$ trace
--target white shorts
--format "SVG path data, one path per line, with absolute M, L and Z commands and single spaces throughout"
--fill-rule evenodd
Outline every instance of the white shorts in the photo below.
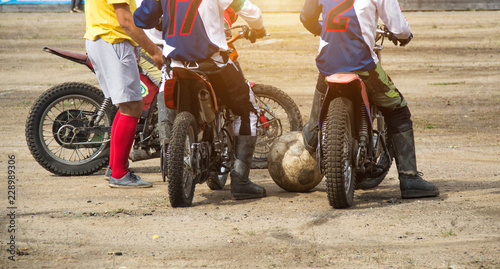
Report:
M 93 66 L 102 91 L 106 97 L 111 97 L 113 104 L 142 100 L 139 72 L 137 64 L 136 48 L 128 40 L 114 44 L 109 43 L 99 38 L 94 41 L 86 39 L 86 50 L 89 57 L 90 61 Z

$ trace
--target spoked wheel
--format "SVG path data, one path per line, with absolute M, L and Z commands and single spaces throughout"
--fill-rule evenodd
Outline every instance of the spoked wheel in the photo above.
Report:
M 223 129 L 221 133 L 222 133 L 223 148 L 221 153 L 218 157 L 219 159 L 217 163 L 217 171 L 211 171 L 209 176 L 207 182 L 208 187 L 212 190 L 222 190 L 226 183 L 233 160 L 234 149 L 233 148 L 233 144 L 230 133 L 227 130 Z
M 27 143 L 31 153 L 37 162 L 48 171 L 61 176 L 86 175 L 96 172 L 106 165 L 109 159 L 109 145 L 111 125 L 117 108 L 110 105 L 99 122 L 96 122 L 97 113 L 104 99 L 102 92 L 97 88 L 87 84 L 74 82 L 69 82 L 53 87 L 42 94 L 33 105 L 27 119 L 25 132 Z
M 260 109 L 260 113 L 258 121 L 258 136 L 252 164 L 252 168 L 264 169 L 267 168 L 267 159 L 270 148 L 273 142 L 282 135 L 291 131 L 300 131 L 302 128 L 302 117 L 298 107 L 293 100 L 286 93 L 275 87 L 269 85 L 255 84 L 252 88 L 255 95 L 255 100 Z
M 327 118 L 322 127 L 322 143 L 321 147 L 324 158 L 324 162 L 328 199 L 331 206 L 338 209 L 350 207 L 353 203 L 355 178 L 354 155 L 356 143 L 354 136 L 354 131 L 353 118 L 354 120 L 353 107 L 351 101 L 345 98 L 335 98 L 329 105 Z
M 192 205 L 196 182 L 195 162 L 191 145 L 197 142 L 197 126 L 194 116 L 188 112 L 181 112 L 176 118 L 174 123 L 170 143 L 167 152 L 167 166 L 168 188 L 170 203 L 172 207 L 187 207 Z
M 378 131 L 378 135 L 383 137 L 374 136 L 374 140 L 378 140 L 378 144 L 376 146 L 376 154 L 377 166 L 382 167 L 387 167 L 387 170 L 382 173 L 381 175 L 373 177 L 368 177 L 363 179 L 357 178 L 356 182 L 355 187 L 359 189 L 372 189 L 378 186 L 384 179 L 388 173 L 390 168 L 392 164 L 392 157 L 388 156 L 386 149 L 391 147 L 387 144 L 385 148 L 382 143 L 387 143 L 388 143 L 387 136 L 387 132 L 385 122 L 383 117 L 379 111 L 375 111 L 374 115 L 373 120 L 372 126 Z

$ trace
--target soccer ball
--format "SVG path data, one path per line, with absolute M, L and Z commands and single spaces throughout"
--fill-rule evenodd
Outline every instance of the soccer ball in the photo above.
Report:
M 301 131 L 294 131 L 283 135 L 276 140 L 271 146 L 268 157 L 268 170 L 274 182 L 283 189 L 290 192 L 306 192 L 318 185 L 321 181 L 323 177 L 316 159 L 310 152 L 305 149 Z

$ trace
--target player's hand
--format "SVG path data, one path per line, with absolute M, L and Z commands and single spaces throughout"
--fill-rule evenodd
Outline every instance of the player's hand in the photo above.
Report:
M 401 46 L 405 46 L 412 40 L 413 36 L 413 35 L 411 32 L 409 37 L 405 39 L 399 39 L 392 33 L 391 32 L 389 37 L 392 42 L 397 46 L 399 42 L 400 47 Z
M 155 52 L 151 57 L 155 63 L 156 67 L 161 70 L 164 64 L 163 55 L 163 54 L 162 50 L 158 47 L 156 47 Z
M 163 18 L 160 18 L 158 25 L 155 26 L 155 29 L 161 32 L 162 30 L 162 24 Z
M 244 33 L 244 38 L 248 39 L 251 43 L 255 43 L 256 39 L 266 36 L 266 31 L 265 27 L 260 28 L 262 29 L 250 29 Z

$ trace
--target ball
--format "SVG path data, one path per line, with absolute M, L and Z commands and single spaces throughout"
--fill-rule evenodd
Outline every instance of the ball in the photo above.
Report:
M 283 135 L 274 141 L 270 149 L 268 157 L 268 167 L 269 173 L 275 183 L 284 190 L 291 192 L 306 192 L 318 185 L 321 181 L 323 177 L 321 173 L 319 165 L 314 155 L 305 149 L 301 131 L 294 131 Z

